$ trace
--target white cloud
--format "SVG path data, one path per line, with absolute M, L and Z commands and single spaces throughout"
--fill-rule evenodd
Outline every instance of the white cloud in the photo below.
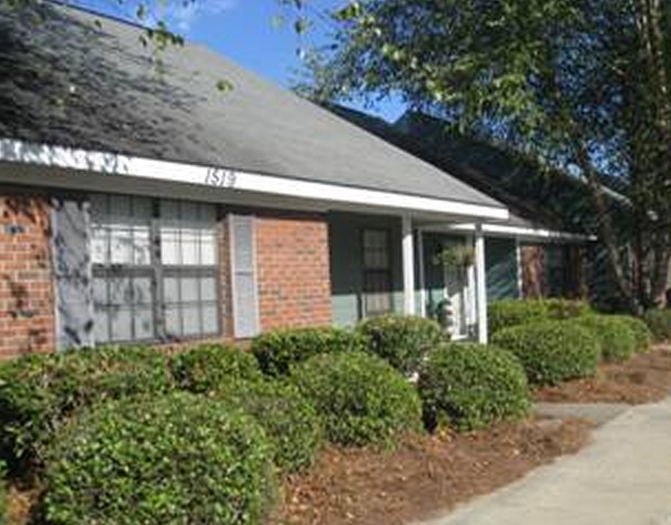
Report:
M 163 9 L 158 11 L 160 18 L 165 20 L 172 29 L 179 33 L 187 35 L 191 32 L 198 20 L 208 16 L 216 16 L 235 8 L 238 4 L 238 0 L 198 0 L 188 1 L 184 3 L 180 0 L 172 2 L 165 2 Z

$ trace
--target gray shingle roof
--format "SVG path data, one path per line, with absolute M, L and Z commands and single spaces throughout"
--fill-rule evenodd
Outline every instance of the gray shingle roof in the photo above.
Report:
M 279 88 L 198 44 L 169 49 L 161 56 L 166 73 L 157 73 L 150 63 L 151 51 L 139 43 L 141 28 L 67 7 L 43 4 L 41 22 L 31 19 L 31 11 L 0 8 L 0 137 L 249 171 L 323 182 L 383 190 L 504 208 L 494 199 L 313 104 Z M 232 83 L 233 90 L 222 94 L 215 88 L 218 81 L 224 79 Z

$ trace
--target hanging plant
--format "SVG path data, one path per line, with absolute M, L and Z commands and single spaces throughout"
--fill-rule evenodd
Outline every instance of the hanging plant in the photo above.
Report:
M 465 244 L 460 244 L 444 248 L 434 256 L 433 261 L 434 265 L 441 265 L 447 268 L 467 268 L 474 264 L 475 255 L 473 247 Z

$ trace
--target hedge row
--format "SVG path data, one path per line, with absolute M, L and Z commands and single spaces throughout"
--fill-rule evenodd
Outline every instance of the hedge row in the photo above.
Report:
M 544 320 L 556 320 L 576 318 L 590 314 L 592 311 L 587 301 L 552 298 L 539 300 L 517 300 L 511 299 L 492 302 L 488 307 L 489 327 L 490 335 L 501 329 Z

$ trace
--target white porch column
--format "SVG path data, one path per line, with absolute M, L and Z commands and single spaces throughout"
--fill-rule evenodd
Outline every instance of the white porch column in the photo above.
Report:
M 404 315 L 415 315 L 415 280 L 414 247 L 412 227 L 412 220 L 409 214 L 402 215 L 402 251 L 403 277 Z
M 485 243 L 482 225 L 478 223 L 475 230 L 475 264 L 476 282 L 477 304 L 477 312 L 478 342 L 484 344 L 488 342 L 487 296 L 486 281 Z
M 427 317 L 426 305 L 427 301 L 425 268 L 423 231 L 420 227 L 417 231 L 418 271 L 420 299 L 419 311 L 419 315 L 423 317 Z

